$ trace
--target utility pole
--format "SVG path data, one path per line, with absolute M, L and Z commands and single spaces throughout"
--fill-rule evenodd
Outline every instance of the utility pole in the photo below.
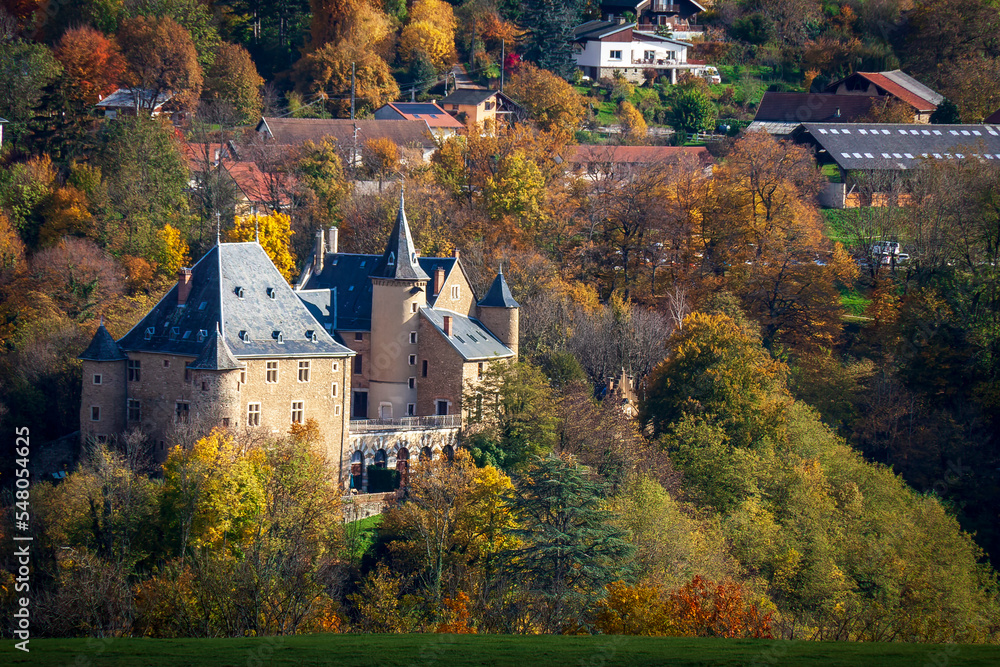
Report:
M 415 102 L 415 87 L 411 87 L 411 102 Z
M 351 85 L 351 98 L 350 117 L 353 121 L 355 118 L 355 64 L 356 63 L 352 62 Z
M 503 92 L 504 86 L 505 64 L 505 40 L 502 40 L 502 50 L 500 72 L 500 92 Z

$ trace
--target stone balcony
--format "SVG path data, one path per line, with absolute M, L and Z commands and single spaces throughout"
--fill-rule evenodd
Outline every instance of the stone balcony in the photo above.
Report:
M 383 431 L 402 431 L 429 430 L 445 428 L 459 428 L 462 424 L 461 415 L 436 415 L 434 416 L 424 416 L 406 417 L 395 419 L 367 419 L 351 420 L 349 424 L 349 432 L 354 433 L 371 433 Z

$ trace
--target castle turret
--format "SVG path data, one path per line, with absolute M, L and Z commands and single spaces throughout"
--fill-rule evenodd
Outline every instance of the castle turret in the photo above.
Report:
M 127 357 L 104 326 L 103 318 L 88 348 L 78 357 L 83 363 L 83 379 L 81 397 L 80 430 L 81 440 L 104 440 L 125 430 L 127 417 L 127 388 L 126 367 Z
M 518 351 L 519 331 L 519 305 L 514 299 L 501 270 L 496 277 L 484 298 L 477 303 L 477 316 L 481 323 L 507 347 L 517 355 Z
M 241 408 L 239 387 L 240 383 L 240 371 L 246 368 L 246 364 L 237 360 L 227 344 L 217 323 L 216 331 L 210 335 L 199 357 L 187 366 L 187 370 L 192 371 L 195 390 L 192 394 L 194 407 L 194 417 L 205 431 L 220 425 L 226 428 L 238 425 Z
M 369 418 L 398 418 L 407 414 L 407 406 L 417 404 L 415 369 L 409 362 L 410 356 L 417 354 L 417 337 L 419 309 L 427 305 L 426 287 L 430 278 L 420 266 L 405 214 L 403 193 L 401 189 L 398 216 L 385 250 L 369 274 L 372 281 L 371 362 L 369 397 Z

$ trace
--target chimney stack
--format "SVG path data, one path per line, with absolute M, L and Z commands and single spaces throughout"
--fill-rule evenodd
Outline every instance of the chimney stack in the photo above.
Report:
M 338 239 L 339 229 L 336 227 L 331 227 L 328 231 L 328 240 L 329 252 L 335 254 L 339 252 L 338 245 Z
M 322 230 L 316 232 L 313 268 L 312 272 L 314 276 L 322 273 L 324 268 L 325 249 L 324 244 L 324 234 Z
M 452 334 L 452 317 L 447 315 L 443 316 L 443 328 L 445 335 L 450 337 Z
M 445 272 L 444 268 L 439 266 L 435 268 L 433 290 L 433 296 L 438 296 L 440 293 L 444 283 L 445 277 Z
M 185 305 L 192 287 L 192 270 L 189 268 L 181 268 L 178 272 L 177 305 Z
M 453 256 L 456 260 L 460 258 L 460 252 L 458 248 L 454 248 L 456 249 L 453 249 Z

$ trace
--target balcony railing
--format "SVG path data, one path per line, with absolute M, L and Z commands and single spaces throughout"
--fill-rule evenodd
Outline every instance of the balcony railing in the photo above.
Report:
M 689 32 L 704 32 L 704 26 L 692 24 L 691 25 L 679 24 L 674 25 L 672 24 L 659 25 L 655 24 L 640 24 L 634 29 L 641 32 L 654 33 L 660 28 L 667 29 L 674 33 L 680 32 L 684 33 Z
M 396 419 L 368 419 L 350 420 L 349 431 L 353 433 L 399 430 L 418 430 L 444 428 L 454 428 L 461 427 L 461 415 L 437 415 L 435 416 L 425 416 L 407 417 Z

